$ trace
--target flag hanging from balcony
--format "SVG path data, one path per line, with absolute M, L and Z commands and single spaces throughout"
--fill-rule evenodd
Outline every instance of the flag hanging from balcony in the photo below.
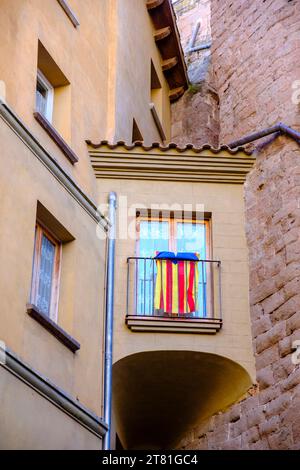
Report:
M 192 313 L 197 310 L 198 286 L 198 266 L 197 262 L 199 259 L 197 253 L 179 253 L 175 254 L 170 252 L 157 252 L 155 257 L 157 270 L 155 286 L 155 291 L 154 308 L 170 314 L 181 314 Z

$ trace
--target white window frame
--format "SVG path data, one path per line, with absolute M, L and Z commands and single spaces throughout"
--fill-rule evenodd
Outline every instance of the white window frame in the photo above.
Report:
M 54 95 L 54 88 L 41 71 L 38 68 L 37 73 L 37 82 L 39 82 L 42 86 L 42 87 L 46 89 L 46 107 L 44 116 L 51 124 L 52 120 L 53 113 Z

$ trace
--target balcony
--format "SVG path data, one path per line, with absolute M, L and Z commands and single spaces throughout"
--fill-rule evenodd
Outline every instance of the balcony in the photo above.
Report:
M 167 282 L 163 275 L 158 275 L 158 260 L 150 257 L 128 257 L 127 262 L 127 301 L 126 324 L 131 331 L 138 332 L 194 333 L 216 334 L 222 326 L 221 279 L 221 262 L 214 260 L 203 260 L 193 261 L 195 274 L 189 284 L 181 288 L 177 283 L 177 272 L 175 281 L 171 279 L 172 288 L 166 286 Z M 159 306 L 157 299 L 160 295 L 164 301 Z M 169 258 L 161 258 L 159 262 L 165 261 L 172 263 Z M 184 261 L 185 276 L 189 265 Z M 171 299 L 169 303 L 167 297 Z

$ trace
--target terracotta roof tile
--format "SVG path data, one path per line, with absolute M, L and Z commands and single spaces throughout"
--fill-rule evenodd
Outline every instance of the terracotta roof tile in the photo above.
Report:
M 132 150 L 135 148 L 140 147 L 146 152 L 156 148 L 163 152 L 174 149 L 179 153 L 183 153 L 188 150 L 192 151 L 195 153 L 199 153 L 205 150 L 208 150 L 215 154 L 225 151 L 233 155 L 239 152 L 243 152 L 247 155 L 252 155 L 253 151 L 250 149 L 243 146 L 239 146 L 233 149 L 226 145 L 221 145 L 220 147 L 216 148 L 208 144 L 205 144 L 200 147 L 197 147 L 189 143 L 184 146 L 181 146 L 173 142 L 166 145 L 164 145 L 158 142 L 154 142 L 150 145 L 145 145 L 144 142 L 139 141 L 129 144 L 124 141 L 117 141 L 116 143 L 112 143 L 106 140 L 102 140 L 98 143 L 94 143 L 87 139 L 86 143 L 95 149 L 102 147 L 106 147 L 112 150 L 118 147 L 122 147 L 127 150 Z

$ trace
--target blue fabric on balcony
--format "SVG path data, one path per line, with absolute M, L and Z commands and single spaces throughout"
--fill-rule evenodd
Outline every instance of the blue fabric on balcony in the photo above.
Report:
M 170 260 L 175 264 L 177 264 L 179 260 L 180 261 L 199 261 L 198 257 L 195 253 L 191 253 L 187 252 L 185 253 L 179 252 L 176 254 L 173 252 L 162 251 L 157 254 L 154 259 L 166 259 Z

